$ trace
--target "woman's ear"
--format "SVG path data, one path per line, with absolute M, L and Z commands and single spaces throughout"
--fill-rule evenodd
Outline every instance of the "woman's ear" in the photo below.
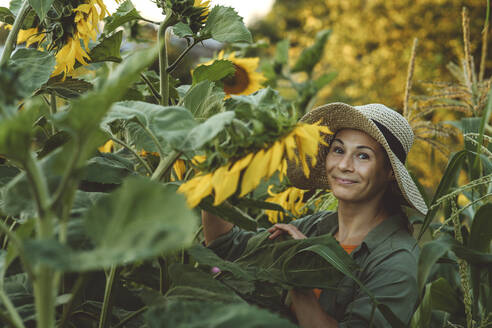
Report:
M 389 172 L 388 179 L 389 177 L 390 181 L 394 181 L 396 180 L 393 169 L 390 169 Z

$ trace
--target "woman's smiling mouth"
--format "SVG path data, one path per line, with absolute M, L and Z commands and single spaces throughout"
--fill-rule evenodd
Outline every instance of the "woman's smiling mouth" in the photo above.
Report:
M 342 178 L 336 177 L 334 177 L 335 181 L 340 184 L 349 185 L 347 184 L 352 184 L 356 183 L 356 181 Z

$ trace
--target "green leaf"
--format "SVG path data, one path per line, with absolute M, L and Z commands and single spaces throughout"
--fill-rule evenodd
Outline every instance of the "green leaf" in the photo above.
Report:
M 29 0 L 29 3 L 33 9 L 34 9 L 40 20 L 41 21 L 45 20 L 46 15 L 50 8 L 54 0 Z
M 288 57 L 288 52 L 290 45 L 290 44 L 289 40 L 283 40 L 279 42 L 278 42 L 276 46 L 275 61 L 276 63 L 284 65 L 284 64 L 288 64 L 288 60 L 289 56 Z
M 107 268 L 113 265 L 121 265 L 154 257 L 164 253 L 169 253 L 191 244 L 198 220 L 195 213 L 187 207 L 184 196 L 176 194 L 174 186 L 164 185 L 142 178 L 128 178 L 123 184 L 121 188 L 106 197 L 100 198 L 96 205 L 84 214 L 84 218 L 87 234 L 93 241 L 95 248 L 87 251 L 74 251 L 54 240 L 30 241 L 25 244 L 29 260 L 35 263 L 44 263 L 56 269 L 64 271 L 86 271 Z
M 123 31 L 118 31 L 110 36 L 105 38 L 89 52 L 89 56 L 91 59 L 91 63 L 109 61 L 121 63 L 122 59 L 120 53 L 120 49 L 123 35 Z
M 223 101 L 225 94 L 222 89 L 216 86 L 215 83 L 205 80 L 194 85 L 189 89 L 183 97 L 183 105 L 192 113 L 195 118 L 206 118 L 223 110 L 224 105 L 224 101 Z
M 452 248 L 450 246 L 437 240 L 426 243 L 421 250 L 418 262 L 418 267 L 417 284 L 419 291 L 419 293 L 423 293 L 428 277 L 434 264 L 442 257 Z
M 100 135 L 99 124 L 109 109 L 112 103 L 120 99 L 125 93 L 128 86 L 139 78 L 140 74 L 146 67 L 152 63 L 157 55 L 157 46 L 150 49 L 136 52 L 127 58 L 113 70 L 107 79 L 101 82 L 99 87 L 95 90 L 86 93 L 72 102 L 69 111 L 65 111 L 58 113 L 55 117 L 55 122 L 64 130 L 80 139 L 81 143 L 75 150 L 79 152 L 79 165 L 83 165 L 86 159 L 90 156 L 97 146 L 103 142 L 105 137 Z M 74 150 L 70 149 L 65 153 L 69 154 Z
M 11 25 L 13 24 L 15 20 L 15 16 L 9 9 L 4 7 L 0 7 L 0 22 L 3 22 Z
M 105 18 L 104 34 L 108 34 L 110 33 L 120 26 L 128 22 L 133 20 L 137 20 L 142 18 L 138 12 L 135 8 L 130 0 L 126 0 L 120 5 L 116 11 L 110 16 Z
M 234 112 L 228 111 L 216 114 L 209 118 L 204 122 L 196 126 L 190 130 L 182 146 L 179 147 L 180 150 L 188 151 L 191 150 L 198 150 L 211 140 L 223 130 L 225 126 L 231 123 L 235 116 Z
M 40 99 L 34 99 L 27 102 L 24 109 L 10 117 L 1 118 L 0 123 L 0 155 L 22 162 L 26 160 L 29 155 L 31 147 L 31 138 L 33 131 L 33 124 L 40 114 L 44 105 Z
M 490 223 L 490 218 L 492 218 L 492 203 L 486 203 L 477 210 L 473 219 L 471 229 L 469 241 L 469 248 L 482 252 L 490 252 L 490 245 L 492 238 L 492 226 Z
M 226 42 L 230 43 L 241 42 L 252 43 L 252 37 L 250 32 L 246 27 L 242 19 L 232 7 L 215 6 L 209 14 L 204 27 L 202 30 L 202 35 L 211 37 L 220 42 Z
M 47 83 L 42 86 L 36 93 L 36 95 L 50 93 L 54 92 L 56 96 L 61 97 L 65 99 L 69 99 L 76 98 L 80 96 L 84 93 L 92 89 L 93 85 L 86 81 L 80 79 L 76 79 L 71 77 L 66 77 L 65 80 L 61 80 L 59 77 L 55 77 L 49 79 Z
M 226 77 L 235 73 L 235 69 L 234 65 L 231 61 L 227 60 L 216 60 L 210 65 L 201 65 L 196 68 L 193 72 L 193 83 L 194 85 L 205 80 L 208 80 L 214 82 L 219 81 Z
M 168 273 L 170 276 L 172 284 L 170 289 L 166 294 L 166 298 L 196 301 L 207 301 L 214 300 L 215 302 L 232 303 L 241 303 L 245 302 L 228 287 L 219 281 L 213 278 L 212 273 L 207 273 L 197 270 L 191 265 L 174 264 L 169 267 Z
M 194 34 L 189 25 L 186 24 L 182 22 L 180 22 L 173 26 L 173 33 L 177 36 L 181 38 L 193 36 Z
M 465 150 L 461 150 L 451 156 L 445 171 L 441 180 L 433 197 L 431 204 L 435 204 L 438 199 L 446 194 L 451 186 L 456 183 L 456 180 L 468 153 L 470 153 Z M 433 207 L 435 208 L 430 208 L 425 217 L 417 239 L 421 238 L 432 221 L 437 213 L 439 207 Z M 423 284 L 419 286 L 423 289 Z
M 19 169 L 13 166 L 4 165 L 0 165 L 0 188 L 4 186 L 16 176 L 22 172 Z
M 297 72 L 304 71 L 310 74 L 313 70 L 315 65 L 319 62 L 322 57 L 325 45 L 327 40 L 331 33 L 331 30 L 322 30 L 317 34 L 313 45 L 303 50 L 300 56 L 292 69 L 292 72 Z
M 431 318 L 432 310 L 444 311 L 451 314 L 458 313 L 463 307 L 455 290 L 451 286 L 448 281 L 441 277 L 434 281 L 426 285 L 425 293 L 421 302 L 412 319 L 411 327 L 432 327 Z
M 169 300 L 161 305 L 151 307 L 145 314 L 146 320 L 150 328 L 163 328 L 170 327 L 174 328 L 203 327 L 211 327 L 224 328 L 228 327 L 241 328 L 258 328 L 267 326 L 273 328 L 293 328 L 297 326 L 288 320 L 266 310 L 244 303 L 238 303 L 226 304 L 210 300 L 206 302 L 174 300 Z
M 48 52 L 43 52 L 33 49 L 22 48 L 15 51 L 10 60 L 10 64 L 20 69 L 20 80 L 22 87 L 22 94 L 27 97 L 31 95 L 35 90 L 48 81 L 55 65 L 55 57 Z
M 324 74 L 314 81 L 314 83 L 315 87 L 319 90 L 333 81 L 336 77 L 338 73 L 336 72 L 332 72 Z
M 186 108 L 175 106 L 166 107 L 139 101 L 126 101 L 114 104 L 102 124 L 103 129 L 110 132 L 109 124 L 114 121 L 121 120 L 128 122 L 135 122 L 139 124 L 133 124 L 132 134 L 135 136 L 138 133 L 148 137 L 143 127 L 151 132 L 157 139 L 161 146 L 168 145 L 173 148 L 179 148 L 183 143 L 191 129 L 198 124 L 190 113 Z M 141 142 L 142 138 L 132 138 L 138 149 L 144 149 L 147 151 L 157 151 L 156 148 L 149 149 L 144 147 L 149 144 Z
M 93 182 L 104 184 L 121 184 L 124 178 L 128 177 L 130 175 L 134 174 L 133 163 L 116 154 L 108 153 L 102 153 L 100 156 L 94 157 L 89 160 L 86 167 L 84 181 Z
M 477 150 L 477 154 L 481 154 L 481 146 L 479 145 L 483 145 L 483 138 L 486 124 L 490 121 L 490 118 L 492 114 L 492 89 L 488 92 L 487 99 L 487 104 L 482 114 L 479 131 L 479 136 L 477 140 L 478 141 Z M 478 159 L 477 157 L 476 162 Z

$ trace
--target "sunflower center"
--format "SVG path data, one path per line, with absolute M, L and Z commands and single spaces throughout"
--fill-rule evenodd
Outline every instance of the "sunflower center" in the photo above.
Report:
M 223 80 L 224 84 L 224 90 L 226 94 L 239 94 L 248 88 L 250 81 L 250 77 L 249 79 L 248 73 L 244 68 L 238 65 L 234 64 L 235 68 L 235 74 Z

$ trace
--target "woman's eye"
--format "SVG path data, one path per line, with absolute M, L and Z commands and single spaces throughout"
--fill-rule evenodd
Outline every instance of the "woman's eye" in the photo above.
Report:
M 365 153 L 359 153 L 358 155 L 359 159 L 362 159 L 366 160 L 364 159 L 369 159 L 369 155 Z
M 339 147 L 334 147 L 333 150 L 334 153 L 342 154 L 343 153 L 343 149 Z

